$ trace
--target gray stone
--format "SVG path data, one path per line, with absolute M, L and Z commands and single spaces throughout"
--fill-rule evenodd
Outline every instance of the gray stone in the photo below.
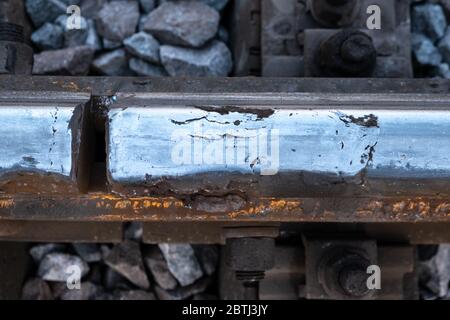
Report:
M 111 268 L 107 268 L 104 274 L 103 284 L 104 286 L 107 290 L 113 290 L 118 289 L 123 290 L 127 290 L 131 289 L 132 285 L 127 279 L 112 269 Z
M 61 14 L 63 15 L 59 15 L 55 20 L 54 23 L 59 26 L 64 30 L 65 30 L 67 26 L 67 22 L 68 16 L 65 14 Z
M 32 278 L 26 282 L 22 290 L 22 300 L 53 300 L 54 298 L 50 288 L 48 284 L 44 280 L 37 278 Z
M 184 2 L 166 2 L 150 13 L 144 26 L 144 30 L 152 34 L 162 42 L 167 44 L 196 47 L 200 47 L 215 36 L 218 30 L 220 17 L 217 11 L 202 3 L 196 2 Z
M 212 77 L 217 76 L 226 76 L 232 71 L 232 60 L 231 53 L 227 46 L 222 42 L 218 41 L 214 41 L 202 49 L 194 49 L 170 46 L 167 45 L 161 46 L 160 53 L 162 63 L 168 73 L 172 76 Z
M 148 292 L 141 290 L 130 290 L 126 291 L 118 291 L 114 293 L 114 298 L 117 300 L 130 300 L 134 301 L 139 300 L 156 300 L 156 298 L 154 294 L 150 292 Z
M 230 0 L 198 0 L 220 11 L 221 10 L 226 6 L 229 1 Z
M 450 63 L 450 27 L 448 27 L 446 31 L 445 36 L 440 40 L 438 44 L 438 48 L 439 50 L 442 55 L 444 61 L 448 63 Z
M 192 284 L 203 276 L 203 272 L 192 248 L 189 244 L 158 244 L 168 265 L 169 270 L 182 286 L 187 286 Z
M 143 12 L 145 13 L 149 13 L 150 12 L 154 9 L 156 5 L 155 0 L 140 0 L 140 4 Z
M 86 75 L 89 71 L 90 64 L 93 58 L 94 50 L 87 46 L 83 46 L 79 47 L 74 47 L 51 51 L 43 51 L 42 53 L 34 55 L 34 59 L 33 74 L 63 75 L 70 75 L 74 76 L 79 75 Z
M 36 245 L 31 248 L 29 252 L 35 262 L 38 263 L 49 253 L 57 252 L 61 252 L 65 251 L 66 247 L 64 244 L 49 243 L 47 244 L 42 244 Z
M 26 0 L 25 4 L 26 10 L 32 21 L 35 27 L 40 27 L 46 22 L 53 22 L 59 15 L 67 13 L 66 12 L 67 5 L 63 2 L 59 0 Z
M 145 32 L 139 32 L 128 38 L 123 41 L 125 47 L 129 53 L 139 58 L 148 62 L 155 63 L 159 63 L 160 61 L 159 51 L 160 47 L 159 43 L 154 37 L 149 34 Z
M 74 47 L 81 46 L 86 44 L 89 33 L 89 26 L 87 20 L 81 16 L 80 21 L 80 29 L 67 29 L 67 25 L 65 26 L 64 35 L 64 43 L 65 47 Z
M 81 277 L 85 276 L 89 271 L 89 265 L 80 258 L 76 256 L 67 254 L 59 253 L 51 253 L 46 255 L 39 265 L 38 274 L 42 279 L 49 281 L 53 281 L 66 282 L 72 271 L 70 271 L 69 267 L 76 266 L 80 269 Z
M 80 289 L 75 289 L 71 290 L 67 288 L 66 289 L 60 296 L 61 301 L 62 300 L 96 300 L 100 297 L 101 297 L 103 293 L 103 289 L 101 287 L 94 284 L 90 282 L 83 282 L 81 283 L 80 284 Z
M 225 27 L 224 26 L 220 26 L 217 35 L 217 39 L 225 43 L 229 43 L 230 38 L 229 33 Z
M 58 25 L 47 22 L 38 29 L 32 33 L 31 38 L 32 42 L 41 50 L 48 50 L 59 49 L 63 47 L 64 38 L 63 33 L 63 29 Z
M 160 66 L 152 64 L 137 58 L 131 58 L 129 62 L 129 66 L 131 70 L 140 76 L 157 77 L 161 77 L 168 76 L 167 71 L 166 73 L 165 69 Z
M 424 300 L 437 300 L 439 297 L 435 294 L 428 290 L 420 290 L 420 298 Z
M 190 1 L 196 1 L 201 2 L 212 7 L 217 10 L 220 11 L 226 6 L 229 1 L 230 0 L 187 0 Z M 172 1 L 178 1 L 176 0 L 169 0 Z
M 96 18 L 98 13 L 102 7 L 107 1 L 108 0 L 82 0 L 80 5 L 81 11 L 81 15 L 87 19 L 94 19 Z
M 121 47 L 122 47 L 122 42 L 119 42 L 111 41 L 105 38 L 102 39 L 104 49 L 109 50 L 117 49 Z
M 93 61 L 93 68 L 102 74 L 112 76 L 123 76 L 130 75 L 133 73 L 129 70 L 128 63 L 128 58 L 124 49 L 116 49 L 116 50 L 102 54 Z
M 422 34 L 412 34 L 412 48 L 415 56 L 418 62 L 423 65 L 428 65 L 437 66 L 442 62 L 442 57 L 438 49 L 434 46 L 433 42 Z
M 144 289 L 149 289 L 150 284 L 146 274 L 138 242 L 127 240 L 119 244 L 115 245 L 109 255 L 105 259 L 105 263 L 115 271 L 119 273 L 135 285 Z
M 155 286 L 155 293 L 159 300 L 184 300 L 189 298 L 194 295 L 202 293 L 206 290 L 211 283 L 211 278 L 202 278 L 191 285 L 184 287 L 179 287 L 173 290 L 165 290 L 159 287 L 160 286 Z
M 442 8 L 439 4 L 434 4 L 426 3 L 413 6 L 411 19 L 412 23 L 412 29 L 414 33 L 422 33 L 430 37 L 433 42 L 441 38 L 444 34 L 447 24 L 444 12 Z
M 148 246 L 144 252 L 144 261 L 147 267 L 150 271 L 153 277 L 156 282 L 162 289 L 167 290 L 171 290 L 176 288 L 178 284 L 176 279 L 174 277 L 170 272 L 167 263 L 164 258 L 160 250 L 157 246 Z
M 450 22 L 450 0 L 439 0 L 439 2 L 442 6 L 448 22 L 449 20 Z
M 96 263 L 95 262 L 89 264 L 90 267 L 90 271 L 86 277 L 85 276 L 85 281 L 91 282 L 98 285 L 102 285 L 103 277 L 105 268 L 103 263 L 102 262 Z
M 104 4 L 102 8 L 99 12 L 96 20 L 97 32 L 103 37 L 116 42 L 120 42 L 134 33 L 138 24 L 139 16 L 139 6 L 137 2 L 133 1 L 116 1 Z
M 197 257 L 201 265 L 204 272 L 208 275 L 212 275 L 216 270 L 219 258 L 219 251 L 217 247 L 213 245 L 195 245 L 193 247 Z
M 112 246 L 106 244 L 102 244 L 101 243 L 100 248 L 102 255 L 102 259 L 106 259 L 104 258 L 111 252 L 112 248 Z M 103 101 L 106 103 L 107 103 L 107 101 Z
M 67 290 L 67 283 L 65 282 L 49 282 L 48 284 L 51 289 L 53 297 L 56 299 L 59 299 L 62 294 Z
M 124 234 L 125 238 L 125 239 L 134 240 L 138 242 L 142 240 L 143 231 L 143 227 L 141 222 L 133 221 L 126 225 Z M 131 58 L 130 61 L 132 60 Z
M 141 17 L 140 15 L 138 26 L 138 30 L 139 32 L 144 31 L 144 28 L 148 18 L 148 15 L 142 15 Z
M 100 39 L 97 33 L 96 28 L 94 21 L 90 20 L 88 20 L 88 32 L 85 44 L 90 47 L 97 51 L 101 50 L 102 48 L 102 44 Z
M 75 29 L 67 28 L 67 24 L 68 16 L 66 15 L 60 15 L 54 22 L 63 29 L 64 43 L 64 47 L 73 47 L 85 45 L 86 43 L 89 32 L 89 25 L 86 19 L 83 17 L 80 18 L 80 29 Z
M 101 261 L 102 257 L 101 251 L 99 246 L 98 244 L 90 243 L 72 243 L 73 247 L 77 254 L 85 261 L 90 263 L 93 262 L 97 262 Z
M 82 0 L 59 0 L 62 2 L 67 6 L 74 5 L 80 5 L 81 1 Z
M 427 289 L 440 298 L 446 297 L 449 291 L 450 273 L 450 244 L 443 244 L 439 246 L 438 252 L 430 260 L 419 262 L 419 277 L 420 283 L 426 287 Z
M 435 67 L 435 74 L 441 77 L 446 79 L 450 79 L 450 68 L 449 64 L 445 63 L 441 63 L 436 69 Z

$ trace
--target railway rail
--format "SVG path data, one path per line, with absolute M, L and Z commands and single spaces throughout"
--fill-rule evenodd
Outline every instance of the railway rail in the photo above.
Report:
M 35 77 L 1 76 L 1 108 L 4 136 L 2 147 L 2 196 L 0 214 L 3 219 L 70 220 L 87 221 L 175 221 L 180 218 L 193 221 L 360 222 L 418 222 L 447 221 L 450 213 L 448 187 L 450 170 L 447 157 L 449 112 L 446 81 L 429 80 L 273 79 L 181 79 L 177 80 L 151 79 Z M 238 137 L 244 130 L 262 135 L 261 130 L 278 129 L 276 170 L 265 174 L 253 164 L 258 154 L 251 154 L 245 145 L 240 147 L 247 159 L 238 162 L 234 153 L 230 163 L 172 163 L 171 154 L 178 141 L 170 135 L 181 127 L 188 138 L 195 134 L 195 122 L 199 122 L 205 134 L 197 139 L 211 139 L 208 130 L 221 137 L 232 131 L 232 146 L 235 150 L 248 136 Z M 104 143 L 104 159 L 94 158 L 89 148 L 98 149 Z M 16 122 L 24 125 L 12 131 L 7 125 Z M 219 140 L 221 147 L 229 142 Z
M 366 29 L 365 9 L 368 1 L 337 1 L 330 10 L 328 1 L 268 1 L 246 0 L 233 3 L 226 16 L 231 28 L 231 47 L 235 60 L 234 78 L 184 78 L 32 76 L 32 50 L 23 36 L 29 32 L 25 17 L 8 1 L 0 1 L 0 139 L 0 241 L 5 256 L 23 262 L 23 245 L 8 242 L 123 242 L 125 226 L 132 222 L 142 223 L 143 243 L 222 244 L 219 278 L 220 298 L 231 299 L 417 299 L 417 245 L 450 242 L 450 81 L 435 79 L 412 79 L 409 1 L 371 1 L 389 13 L 382 18 L 385 32 Z M 381 290 L 370 290 L 366 285 L 367 267 L 378 266 L 383 272 Z M 1 281 L 16 290 L 21 275 L 11 276 Z M 0 268 L 12 268 L 7 262 L 0 260 Z

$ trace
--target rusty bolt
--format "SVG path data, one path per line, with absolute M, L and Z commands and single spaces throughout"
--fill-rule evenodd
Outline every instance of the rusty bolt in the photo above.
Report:
M 353 34 L 349 36 L 346 40 L 344 40 L 341 46 L 341 58 L 347 61 L 358 62 L 363 61 L 372 55 L 374 51 L 374 49 L 371 38 L 366 35 L 361 33 L 362 34 Z
M 353 297 L 363 297 L 369 293 L 369 289 L 367 286 L 367 281 L 368 275 L 366 271 L 367 269 L 366 260 L 361 260 L 363 261 L 348 265 L 339 272 L 338 279 L 341 288 L 346 295 Z
M 376 58 L 377 54 L 371 37 L 363 32 L 351 29 L 347 29 L 339 32 L 322 42 L 319 47 L 319 53 L 316 57 L 316 63 L 320 70 L 322 76 L 338 77 L 345 76 L 359 77 L 366 76 L 371 76 L 376 64 Z
M 227 259 L 226 262 L 235 273 L 236 279 L 242 283 L 244 290 L 244 298 L 247 300 L 257 300 L 259 297 L 259 282 L 264 279 L 265 271 L 273 268 L 275 262 L 274 260 L 275 240 L 272 238 L 263 238 L 231 238 L 227 239 L 225 249 Z
M 335 248 L 325 254 L 320 264 L 318 271 L 319 280 L 323 288 L 330 296 L 337 297 L 344 297 L 357 299 L 369 296 L 371 293 L 367 285 L 368 274 L 367 273 L 367 269 L 370 264 L 369 260 L 364 257 L 361 253 L 355 251 L 351 248 Z
M 31 74 L 33 57 L 33 50 L 24 41 L 24 34 L 23 27 L 9 22 L 0 22 L 0 74 L 15 74 L 22 75 Z

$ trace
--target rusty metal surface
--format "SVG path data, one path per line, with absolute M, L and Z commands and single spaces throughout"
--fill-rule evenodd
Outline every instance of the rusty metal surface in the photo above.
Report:
M 284 1 L 269 0 L 261 2 L 261 58 L 262 62 L 261 71 L 262 76 L 296 77 L 304 75 L 304 68 L 303 49 L 299 44 L 297 40 L 297 36 L 300 31 L 298 25 L 301 20 L 298 15 L 305 9 L 305 4 L 299 1 L 288 0 Z
M 374 239 L 384 243 L 413 244 L 429 244 L 450 243 L 450 223 L 447 221 L 425 222 L 421 221 L 413 222 L 377 222 L 373 221 L 368 223 L 362 223 L 352 222 L 344 223 L 340 222 L 336 223 L 323 223 L 319 222 L 305 223 L 284 223 L 280 224 L 280 235 L 282 239 L 289 239 L 296 238 L 298 234 L 308 234 L 315 235 L 332 234 L 339 235 L 343 237 L 359 236 Z
M 290 92 L 342 94 L 349 93 L 353 94 L 368 93 L 382 95 L 386 93 L 408 94 L 415 93 L 447 94 L 450 90 L 449 81 L 441 79 L 358 79 L 334 79 L 314 78 L 310 79 L 290 78 L 257 78 L 253 77 L 201 79 L 197 78 L 182 79 L 172 78 L 112 77 L 83 77 L 45 76 L 18 76 L 0 75 L 1 93 L 31 91 L 38 95 L 41 91 L 52 92 L 62 92 L 89 93 L 93 95 L 113 95 L 117 93 L 146 93 L 150 92 L 203 93 L 259 93 L 263 92 L 270 93 L 286 93 Z
M 2 22 L 13 23 L 22 26 L 24 29 L 24 36 L 26 43 L 30 42 L 29 38 L 32 31 L 31 23 L 26 13 L 24 4 L 24 0 L 2 0 L 0 3 L 0 21 Z
M 331 4 L 322 0 L 304 1 L 287 0 L 281 1 L 269 0 L 262 1 L 261 20 L 261 40 L 262 76 L 268 76 L 287 77 L 292 76 L 326 76 L 325 72 L 312 68 L 315 62 L 311 57 L 317 57 L 317 48 L 326 38 L 344 28 L 367 29 L 367 20 L 369 16 L 366 11 L 369 6 L 376 5 L 381 8 L 381 30 L 370 30 L 369 34 L 373 39 L 377 52 L 377 65 L 370 75 L 372 77 L 388 77 L 395 78 L 412 77 L 410 37 L 409 0 L 377 0 L 345 1 Z M 338 73 L 341 77 L 348 76 L 345 72 Z
M 219 194 L 212 197 L 203 193 L 179 194 L 172 192 L 150 195 L 122 195 L 102 189 L 96 192 L 89 190 L 84 194 L 28 195 L 4 193 L 0 196 L 0 219 L 6 220 L 75 221 L 130 221 L 137 220 L 151 222 L 202 221 L 267 222 L 401 222 L 450 221 L 450 203 L 447 179 L 436 179 L 436 175 L 403 179 L 379 179 L 372 177 L 371 188 L 377 192 L 359 193 L 342 193 L 343 185 L 327 186 L 323 189 L 300 188 L 297 176 L 288 174 L 279 181 L 287 185 L 274 196 L 252 195 L 253 188 L 243 189 L 245 193 L 239 194 L 239 206 L 235 207 L 230 195 Z M 237 111 L 243 106 L 259 112 L 296 108 L 307 113 L 309 109 L 325 112 L 332 106 L 336 109 L 349 108 L 357 113 L 376 109 L 387 113 L 396 111 L 408 115 L 421 114 L 425 120 L 428 115 L 444 115 L 436 121 L 447 122 L 449 82 L 444 80 L 328 79 L 269 79 L 243 78 L 201 79 L 101 78 L 0 76 L 0 99 L 9 103 L 17 96 L 24 97 L 23 103 L 31 105 L 36 99 L 42 101 L 82 95 L 117 97 L 126 109 L 126 102 L 138 98 L 162 107 L 171 105 L 183 106 L 209 103 L 204 110 L 234 106 L 230 110 Z M 103 165 L 93 167 L 92 177 L 102 176 Z M 440 159 L 439 165 L 447 165 L 446 159 Z M 441 130 L 441 138 L 447 137 L 447 132 Z M 311 181 L 321 181 L 311 174 Z M 443 141 L 437 148 L 446 148 Z
M 234 59 L 234 67 L 233 76 L 247 76 L 251 75 L 258 76 L 261 72 L 261 41 L 261 0 L 241 0 L 239 1 L 231 1 L 232 9 L 229 26 L 231 38 L 232 48 Z
M 270 270 L 266 271 L 264 279 L 260 283 L 259 293 L 261 300 L 296 300 L 300 298 L 300 288 L 305 285 L 305 258 L 304 249 L 299 245 L 281 246 L 276 247 L 275 254 L 275 266 Z
M 305 253 L 306 293 L 306 299 L 326 299 L 351 300 L 355 299 L 370 300 L 376 299 L 377 291 L 369 290 L 365 281 L 362 281 L 360 276 L 367 277 L 366 270 L 369 265 L 378 265 L 378 253 L 376 240 L 368 239 L 359 239 L 353 240 L 330 238 L 318 238 L 306 236 L 304 241 Z
M 349 57 L 341 57 L 340 52 L 331 49 L 339 47 L 338 43 L 340 36 L 344 33 L 328 29 L 312 29 L 305 31 L 305 74 L 307 77 L 316 76 L 351 76 L 355 77 L 368 76 L 386 78 L 403 78 L 412 76 L 412 70 L 410 56 L 409 52 L 392 53 L 388 56 L 382 55 L 383 50 L 392 51 L 391 47 L 396 48 L 402 48 L 405 46 L 396 44 L 396 42 L 388 38 L 392 42 L 388 49 L 385 48 L 387 40 L 376 30 L 358 29 L 362 33 L 366 34 L 372 43 L 371 43 L 377 54 L 375 61 L 372 61 L 375 65 L 368 69 L 363 65 L 359 65 L 361 72 L 356 68 L 353 73 L 349 73 L 344 62 Z M 404 41 L 410 41 L 407 36 Z M 329 69 L 333 67 L 332 73 Z M 323 67 L 324 64 L 327 68 Z
M 0 197 L 0 219 L 48 220 L 53 221 L 71 220 L 82 221 L 225 221 L 292 222 L 415 222 L 450 221 L 450 203 L 449 199 L 395 197 L 381 199 L 363 198 L 260 198 L 246 204 L 242 209 L 234 211 L 210 212 L 194 209 L 180 200 L 173 197 L 124 197 L 108 194 L 91 194 L 75 196 L 39 196 L 38 198 L 21 196 Z
M 305 298 L 306 290 L 305 250 L 300 244 L 296 245 L 286 245 L 282 244 L 276 246 L 275 255 L 275 265 L 273 269 L 266 271 L 265 277 L 260 283 L 259 298 L 262 300 L 296 300 Z M 411 246 L 395 245 L 382 243 L 377 247 L 378 262 L 382 272 L 381 279 L 381 290 L 375 298 L 381 300 L 405 300 L 418 299 L 417 284 L 417 278 L 414 278 L 415 264 L 415 248 Z M 224 263 L 222 258 L 219 285 L 221 298 L 226 299 L 242 299 L 243 292 L 229 267 Z M 224 257 L 224 252 L 222 249 L 222 254 Z
M 225 244 L 227 238 L 258 237 L 267 237 L 276 238 L 279 234 L 279 224 L 275 223 L 268 223 L 260 222 L 256 224 L 249 223 L 225 222 L 187 222 L 181 221 L 179 222 L 170 222 L 160 223 L 156 222 L 143 223 L 143 242 L 148 243 L 189 243 L 212 244 Z
M 382 271 L 381 284 L 381 290 L 378 299 L 387 300 L 416 300 L 419 298 L 418 285 L 418 280 L 415 271 L 416 266 L 415 265 L 416 258 L 415 247 L 411 246 L 404 246 L 387 245 L 378 247 L 378 262 Z
M 102 243 L 121 242 L 123 239 L 123 223 L 119 222 L 85 222 L 63 221 L 52 222 L 46 221 L 32 221 L 10 220 L 0 221 L 0 240 L 5 241 L 49 242 L 97 242 Z

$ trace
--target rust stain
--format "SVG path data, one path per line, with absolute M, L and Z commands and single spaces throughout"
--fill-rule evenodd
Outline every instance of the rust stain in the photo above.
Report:
M 399 214 L 397 213 L 403 212 L 404 209 L 406 205 L 406 202 L 404 201 L 399 201 L 401 202 L 397 202 L 393 204 L 392 209 L 393 213 Z
M 79 91 L 80 89 L 77 83 L 71 81 L 68 83 L 64 82 L 66 81 L 58 80 L 60 81 L 53 81 L 53 84 L 59 85 L 62 88 L 75 91 Z
M 79 90 L 79 86 L 75 83 L 74 82 L 70 82 L 70 83 L 62 85 L 63 88 L 72 90 L 77 91 Z
M 71 195 L 65 196 L 61 195 L 50 197 L 41 196 L 37 199 L 30 195 L 4 196 L 0 200 L 1 217 L 23 217 L 22 207 L 31 208 L 42 214 L 38 216 L 52 216 L 61 210 L 69 209 L 68 219 L 88 219 L 93 218 L 104 221 L 111 221 L 137 219 L 160 219 L 195 220 L 199 221 L 204 220 L 231 219 L 235 220 L 244 219 L 282 221 L 357 221 L 361 220 L 380 221 L 429 221 L 450 218 L 450 202 L 448 198 L 407 197 L 377 198 L 286 198 L 262 197 L 248 200 L 244 205 L 234 210 L 217 212 L 207 212 L 188 205 L 183 201 L 173 196 L 136 196 L 130 197 L 104 193 L 92 193 L 78 196 Z M 88 212 L 84 215 L 75 213 L 86 208 Z
M 115 195 L 107 194 L 94 194 L 89 196 L 89 199 L 96 201 L 97 208 L 109 208 L 113 207 L 116 209 L 131 209 L 137 211 L 147 209 L 159 209 L 180 208 L 184 207 L 184 203 L 182 201 L 172 197 L 137 197 L 123 198 Z
M 332 211 L 328 210 L 326 210 L 323 212 L 323 216 L 326 218 L 334 218 L 336 215 L 336 213 Z
M 356 210 L 355 212 L 357 216 L 362 217 L 370 216 L 377 212 L 379 212 L 383 210 L 384 205 L 382 201 L 370 201 L 367 206 L 366 206 L 362 208 L 361 207 L 357 209 Z
M 410 199 L 399 201 L 393 203 L 389 206 L 391 210 L 394 215 L 404 216 L 413 214 L 417 214 L 423 217 L 428 217 L 434 215 L 450 215 L 450 203 L 440 200 L 417 198 L 413 199 Z
M 427 215 L 429 214 L 431 210 L 430 209 L 430 203 L 426 201 L 421 201 L 417 204 L 418 206 L 418 210 L 421 215 Z
M 450 203 L 448 203 L 444 202 L 436 206 L 435 210 L 435 213 L 442 213 L 447 212 L 449 216 L 450 214 Z
M 117 209 L 126 209 L 130 207 L 131 205 L 131 201 L 127 200 L 120 200 L 122 201 L 117 201 L 115 204 L 114 208 Z
M 14 200 L 12 199 L 0 199 L 0 208 L 5 209 L 12 208 L 10 207 L 14 206 Z
M 301 200 L 296 200 L 272 199 L 268 201 L 262 201 L 263 203 L 257 205 L 251 206 L 241 210 L 231 212 L 227 215 L 231 218 L 236 218 L 240 216 L 246 216 L 259 215 L 261 214 L 278 212 L 281 213 L 286 212 L 290 212 L 294 210 L 300 210 L 299 213 L 303 213 L 303 209 L 301 208 L 302 202 Z

